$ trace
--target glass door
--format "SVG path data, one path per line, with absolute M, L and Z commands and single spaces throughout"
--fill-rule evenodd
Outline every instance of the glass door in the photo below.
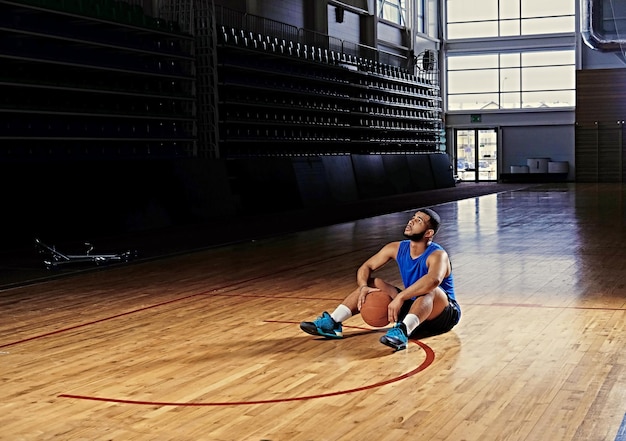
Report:
M 455 129 L 456 157 L 456 173 L 462 181 L 492 181 L 497 180 L 497 149 L 498 143 L 496 129 Z

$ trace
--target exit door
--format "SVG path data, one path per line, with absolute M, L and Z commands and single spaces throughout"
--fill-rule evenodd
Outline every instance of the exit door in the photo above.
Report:
M 456 173 L 461 180 L 466 181 L 492 181 L 497 180 L 497 148 L 498 142 L 496 129 L 455 129 L 456 157 Z

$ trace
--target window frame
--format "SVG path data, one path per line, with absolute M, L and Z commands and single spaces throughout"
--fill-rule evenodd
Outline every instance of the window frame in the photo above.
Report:
M 450 39 L 445 42 L 445 54 L 442 71 L 447 77 L 442 81 L 443 87 L 444 108 L 446 112 L 492 111 L 496 112 L 550 110 L 560 110 L 571 109 L 575 107 L 575 84 L 562 88 L 554 89 L 552 84 L 538 91 L 536 87 L 527 90 L 521 80 L 518 88 L 502 86 L 502 80 L 511 70 L 511 66 L 501 61 L 506 54 L 518 54 L 518 61 L 515 66 L 519 71 L 517 75 L 520 79 L 524 73 L 521 69 L 523 54 L 537 52 L 568 51 L 570 63 L 557 62 L 553 64 L 542 64 L 543 67 L 571 66 L 572 74 L 568 79 L 575 79 L 575 72 L 578 65 L 576 28 L 569 32 L 560 32 L 540 34 L 505 36 L 474 37 L 461 39 Z M 491 79 L 491 86 L 486 90 L 469 92 L 457 91 L 450 93 L 450 73 L 471 69 L 450 69 L 448 61 L 459 56 L 479 56 L 477 55 L 496 56 L 497 63 L 489 68 L 496 70 L 497 84 Z M 554 105 L 563 100 L 558 95 L 568 96 L 568 105 L 561 106 L 539 107 L 537 102 L 533 107 L 524 107 L 523 97 L 529 94 L 540 95 L 536 92 L 549 93 L 555 91 Z M 450 109 L 450 102 L 454 102 L 454 96 L 486 94 L 495 97 L 495 100 L 487 100 L 481 104 L 491 104 L 491 107 L 485 108 L 479 105 L 468 108 L 457 108 L 458 103 L 453 104 L 454 109 Z M 444 36 L 448 35 L 448 12 L 446 8 L 444 24 Z M 513 107 L 507 98 L 517 95 L 516 99 L 517 105 Z M 494 0 L 496 5 L 500 5 L 503 0 Z M 450 0 L 441 3 L 447 7 Z M 519 5 L 521 14 L 521 6 L 524 0 L 520 0 Z M 529 69 L 528 65 L 523 69 Z
M 378 5 L 378 18 L 389 22 L 402 27 L 408 27 L 410 22 L 408 15 L 410 11 L 407 7 L 407 0 L 379 0 Z M 387 7 L 395 9 L 400 19 L 398 22 L 398 20 L 389 18 L 386 14 L 387 9 L 384 7 Z

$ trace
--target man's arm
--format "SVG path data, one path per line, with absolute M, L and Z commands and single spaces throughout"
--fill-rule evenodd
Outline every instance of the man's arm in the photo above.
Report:
M 447 253 L 442 250 L 436 250 L 428 258 L 426 262 L 428 269 L 427 273 L 396 296 L 400 297 L 402 302 L 411 298 L 429 293 L 441 284 L 443 280 L 450 272 L 450 262 Z
M 357 271 L 356 281 L 359 288 L 358 293 L 357 307 L 359 311 L 367 295 L 371 292 L 376 291 L 380 291 L 380 289 L 375 287 L 368 287 L 368 282 L 373 272 L 380 268 L 391 260 L 395 259 L 398 251 L 400 242 L 391 242 L 386 245 L 362 264 Z
M 400 242 L 392 242 L 387 244 L 362 264 L 357 271 L 356 282 L 357 280 L 357 286 L 361 287 L 366 286 L 372 273 L 384 265 L 391 260 L 395 259 L 397 254 Z
M 442 250 L 438 250 L 433 252 L 428 258 L 426 262 L 428 269 L 427 273 L 411 285 L 407 287 L 395 297 L 389 305 L 388 310 L 389 321 L 394 322 L 398 321 L 399 313 L 405 300 L 427 294 L 432 291 L 440 285 L 445 277 L 450 273 L 450 265 L 448 256 L 446 252 Z

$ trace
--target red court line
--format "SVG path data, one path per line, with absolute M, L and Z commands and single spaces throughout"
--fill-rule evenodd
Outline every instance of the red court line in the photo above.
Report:
M 198 293 L 175 299 L 148 306 L 123 313 L 88 322 L 83 323 L 73 326 L 38 335 L 20 340 L 0 345 L 0 349 L 6 347 L 38 339 L 58 334 L 77 329 L 99 323 L 111 320 L 136 313 L 155 308 L 187 299 L 206 294 L 206 292 Z
M 626 310 L 626 308 L 622 307 L 605 307 L 583 306 L 557 306 L 538 304 L 534 304 L 494 302 L 495 303 L 463 303 L 462 306 L 488 306 L 511 307 L 533 308 L 556 309 L 568 309 L 591 310 L 622 311 Z
M 12 342 L 0 344 L 0 348 L 12 346 L 30 341 L 47 337 L 103 322 L 140 312 L 181 301 L 198 296 L 202 296 L 211 293 L 214 295 L 227 295 L 214 292 L 217 291 L 232 288 L 245 283 L 249 283 L 255 280 L 263 279 L 271 275 L 282 273 L 295 269 L 311 265 L 323 260 L 330 260 L 365 249 L 365 248 L 344 253 L 340 253 L 330 257 L 314 262 L 310 262 L 292 266 L 263 275 L 239 281 L 234 283 L 198 293 L 178 298 L 152 305 L 96 320 L 38 335 Z
M 311 300 L 311 297 L 298 297 L 267 295 L 258 295 L 223 293 L 213 291 L 221 290 L 233 287 L 243 283 L 247 283 L 253 280 L 265 277 L 261 276 L 233 284 L 194 294 L 141 308 L 123 313 L 88 322 L 42 334 L 9 343 L 0 344 L 0 348 L 7 347 L 50 336 L 62 333 L 129 315 L 151 309 L 174 303 L 198 296 L 203 296 L 207 294 L 211 294 L 215 296 L 226 296 L 249 297 L 281 299 L 292 299 Z M 610 307 L 561 306 L 553 306 L 538 304 L 508 303 L 464 303 L 463 306 L 488 306 L 513 307 L 560 309 L 598 310 L 603 311 L 624 311 L 626 308 Z M 341 301 L 342 299 L 325 298 L 322 300 L 332 300 Z
M 426 354 L 424 361 L 416 368 L 402 375 L 383 381 L 351 389 L 337 391 L 321 394 L 273 399 L 269 400 L 236 401 L 228 402 L 172 402 L 129 400 L 112 398 L 69 394 L 61 394 L 57 396 L 60 398 L 64 398 L 105 402 L 124 404 L 140 405 L 194 407 L 217 406 L 229 406 L 263 404 L 269 404 L 316 399 L 349 394 L 377 388 L 406 379 L 413 376 L 422 371 L 432 364 L 435 358 L 435 353 L 429 346 L 417 340 L 411 340 L 423 349 Z

